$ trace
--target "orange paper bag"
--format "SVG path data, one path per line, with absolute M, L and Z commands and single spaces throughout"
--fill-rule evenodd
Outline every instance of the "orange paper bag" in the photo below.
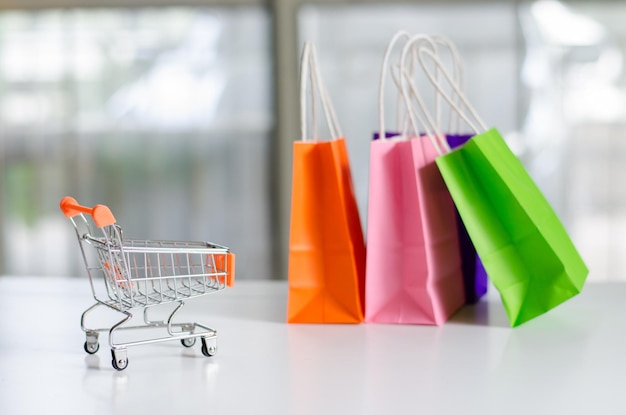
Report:
M 288 280 L 289 284 L 287 322 L 292 323 L 360 323 L 363 319 L 363 309 L 365 262 L 365 244 L 352 182 L 349 162 L 345 140 L 341 135 L 332 106 L 320 78 L 315 59 L 315 48 L 308 42 L 303 51 L 301 88 L 302 98 L 306 97 L 306 75 L 309 69 L 312 88 L 317 88 L 333 139 L 326 141 L 319 141 L 314 127 L 313 140 L 306 137 L 306 108 L 302 99 L 302 141 L 294 142 Z

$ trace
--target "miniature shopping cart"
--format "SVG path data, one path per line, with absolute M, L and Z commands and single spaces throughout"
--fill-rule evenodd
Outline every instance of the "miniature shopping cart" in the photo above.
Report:
M 122 370 L 128 366 L 127 347 L 179 339 L 184 347 L 192 347 L 199 336 L 202 344 L 201 351 L 206 356 L 213 356 L 217 350 L 217 334 L 215 330 L 199 323 L 173 323 L 173 318 L 183 306 L 186 299 L 219 291 L 234 284 L 235 258 L 228 248 L 210 243 L 142 240 L 127 240 L 123 238 L 122 228 L 118 225 L 109 208 L 103 205 L 97 205 L 92 208 L 81 206 L 72 197 L 64 197 L 60 204 L 61 209 L 74 225 L 96 303 L 84 311 L 81 317 L 81 328 L 86 334 L 85 351 L 91 355 L 99 350 L 98 333 L 107 331 L 112 355 L 112 364 L 115 369 Z M 85 326 L 86 315 L 99 306 L 104 306 L 124 314 L 124 318 L 110 328 L 89 328 Z M 150 329 L 162 332 L 158 336 L 146 337 L 123 342 L 115 341 L 119 332 L 132 329 Z M 177 304 L 167 319 L 152 322 L 148 317 L 148 310 L 154 306 L 170 302 Z M 143 309 L 143 324 L 136 326 L 124 326 L 132 317 L 130 310 Z M 94 224 L 100 230 L 98 237 L 94 232 Z

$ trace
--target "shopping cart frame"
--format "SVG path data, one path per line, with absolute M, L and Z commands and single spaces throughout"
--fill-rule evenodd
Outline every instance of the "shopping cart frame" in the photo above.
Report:
M 128 366 L 127 347 L 177 340 L 185 347 L 192 347 L 199 336 L 201 340 L 201 353 L 206 356 L 214 356 L 217 351 L 217 330 L 197 322 L 175 323 L 173 318 L 184 307 L 186 299 L 219 291 L 234 284 L 235 256 L 227 247 L 206 242 L 125 240 L 122 231 L 109 208 L 103 205 L 97 205 L 91 208 L 80 205 L 72 197 L 64 197 L 61 202 L 61 210 L 74 226 L 95 302 L 82 313 L 80 325 L 86 337 L 84 351 L 94 355 L 99 349 L 99 334 L 107 331 L 112 357 L 112 366 L 118 370 L 123 370 Z M 102 307 L 121 313 L 124 317 L 110 327 L 93 328 L 87 325 L 87 316 L 93 311 Z M 130 341 L 116 341 L 117 332 L 146 329 L 165 329 L 167 334 Z M 169 303 L 176 304 L 174 309 L 165 320 L 150 320 L 148 310 L 156 306 Z M 130 326 L 126 325 L 133 317 L 132 310 L 143 309 L 143 324 Z M 92 223 L 100 230 L 101 236 L 96 237 Z M 96 253 L 97 260 L 89 256 L 88 252 Z

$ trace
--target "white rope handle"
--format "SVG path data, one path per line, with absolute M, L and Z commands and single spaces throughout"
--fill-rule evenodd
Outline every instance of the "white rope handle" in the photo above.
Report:
M 402 88 L 400 79 L 402 70 L 399 64 L 394 65 L 398 67 L 398 75 L 395 75 L 393 65 L 389 64 L 390 55 L 397 42 L 404 36 L 408 41 L 412 39 L 412 35 L 407 31 L 403 30 L 396 33 L 392 38 L 388 45 L 383 58 L 381 71 L 379 81 L 379 138 L 385 140 L 386 138 L 384 108 L 384 86 L 387 68 L 391 66 L 391 76 L 398 89 L 397 122 L 398 128 L 401 124 L 405 124 L 401 132 L 402 136 L 406 137 L 410 121 L 409 111 L 407 108 L 407 119 L 402 123 L 399 109 L 403 100 Z M 434 51 L 436 52 L 436 45 L 433 37 L 423 34 L 413 36 L 429 42 Z M 417 53 L 414 51 L 414 59 L 410 60 L 408 71 L 410 73 L 414 73 L 414 63 L 417 59 Z M 437 106 L 439 106 L 439 97 L 436 92 L 435 99 Z M 416 134 L 420 132 L 415 131 Z
M 421 65 L 425 73 L 433 85 L 456 113 L 461 117 L 476 134 L 487 130 L 487 126 L 478 115 L 476 111 L 471 105 L 464 94 L 459 87 L 454 81 L 438 57 L 430 50 L 426 48 L 420 48 L 418 55 Z M 444 77 L 460 100 L 460 104 L 467 110 L 479 127 L 471 121 L 465 112 L 461 108 L 461 106 L 454 102 L 450 96 L 445 92 L 438 81 L 427 67 L 424 61 L 424 55 L 428 55 L 439 69 L 443 73 Z
M 311 45 L 309 42 L 305 42 L 301 58 L 300 87 L 300 113 L 301 117 L 300 121 L 301 129 L 301 140 L 306 141 L 307 134 L 306 133 L 307 126 L 306 111 L 306 94 L 307 78 L 309 78 L 310 60 L 310 53 Z M 316 121 L 316 111 L 315 98 L 313 94 L 311 94 L 312 102 L 312 118 Z M 316 124 L 314 121 L 313 126 L 313 137 L 317 136 L 317 131 Z M 312 85 L 315 81 L 312 73 L 309 80 Z
M 398 125 L 403 124 L 403 129 L 401 132 L 402 136 L 408 137 L 408 131 L 411 126 L 415 127 L 411 120 L 408 108 L 407 110 L 402 89 L 401 79 L 403 70 L 399 61 L 397 64 L 398 74 L 392 72 L 392 77 L 399 91 L 398 97 L 399 101 L 402 101 L 406 110 L 406 118 L 403 123 L 400 121 L 400 117 L 398 117 Z M 416 48 L 414 46 L 411 50 L 411 58 L 409 61 L 408 66 L 405 70 L 407 76 L 414 76 L 415 72 L 414 67 L 416 62 L 418 61 Z M 427 45 L 431 47 L 434 53 L 437 53 L 436 46 L 431 36 L 423 35 L 422 43 L 425 48 Z M 437 111 L 439 111 L 440 105 L 439 93 L 435 90 L 434 98 Z M 417 135 L 421 132 L 414 130 L 414 134 Z M 434 76 L 437 78 L 437 71 Z M 399 102 L 397 106 L 401 106 Z M 439 118 L 438 112 L 437 117 Z
M 379 120 L 379 139 L 384 140 L 386 139 L 385 129 L 384 106 L 384 80 L 385 82 L 387 68 L 389 64 L 389 59 L 392 51 L 398 41 L 403 37 L 410 39 L 411 36 L 409 32 L 403 30 L 398 32 L 393 36 L 386 49 L 383 58 L 379 82 L 379 100 L 378 104 Z
M 313 48 L 313 54 L 315 71 L 319 86 L 323 106 L 328 123 L 334 138 L 343 137 L 343 133 L 338 120 L 334 106 L 321 76 L 317 59 L 317 52 L 315 48 Z
M 307 77 L 311 85 L 311 108 L 313 132 L 313 140 L 318 140 L 316 101 L 316 90 L 319 95 L 329 131 L 333 139 L 344 136 L 339 125 L 335 110 L 322 79 L 317 61 L 317 54 L 315 46 L 312 42 L 305 42 L 301 60 L 300 89 L 301 123 L 301 137 L 302 141 L 308 141 L 307 130 L 307 109 L 306 105 L 307 89 Z
M 449 152 L 449 147 L 447 143 L 443 138 L 435 121 L 427 109 L 421 96 L 413 81 L 412 76 L 406 69 L 406 60 L 408 52 L 411 51 L 421 43 L 428 42 L 432 45 L 432 37 L 418 34 L 412 37 L 405 45 L 402 51 L 400 64 L 401 72 L 400 81 L 401 91 L 405 101 L 413 128 L 417 132 L 419 132 L 418 124 L 422 126 L 426 135 L 429 138 L 438 154 L 443 154 L 444 150 Z M 422 118 L 419 113 L 415 111 L 410 94 L 415 99 L 425 118 Z M 434 56 L 437 48 L 433 47 L 434 52 L 428 49 Z M 409 90 L 408 92 L 404 84 L 408 83 Z
M 409 60 L 408 69 L 404 69 L 404 75 L 400 63 L 397 64 L 398 74 L 392 72 L 392 78 L 399 91 L 399 98 L 404 104 L 405 109 L 406 107 L 406 100 L 405 102 L 406 90 L 403 92 L 402 77 L 405 76 L 410 77 L 414 76 L 413 63 L 418 60 L 417 55 L 416 48 L 412 48 L 411 56 L 413 56 L 411 60 Z M 419 135 L 420 131 L 416 131 L 417 127 L 416 123 L 411 120 L 411 115 L 408 108 L 407 111 L 407 118 L 404 122 L 403 130 L 401 132 L 402 136 L 407 137 L 409 128 L 412 127 L 415 135 Z M 439 94 L 435 89 L 435 105 L 439 108 Z M 423 127 L 425 123 L 418 114 L 414 114 L 414 115 Z M 423 38 L 424 42 L 429 41 L 429 39 Z M 434 44 L 429 45 L 434 48 Z M 398 125 L 402 124 L 398 120 Z M 424 128 L 428 131 L 427 127 Z
M 463 63 L 460 55 L 454 44 L 445 37 L 436 35 L 432 37 L 435 42 L 445 47 L 449 51 L 452 61 L 454 80 L 455 84 L 458 85 L 459 89 L 463 91 Z M 460 133 L 460 123 L 458 122 L 459 116 L 457 112 L 452 112 L 449 117 L 447 130 L 451 133 Z M 441 126 L 441 108 L 437 107 L 437 125 Z M 452 101 L 458 102 L 459 98 L 455 93 Z M 437 80 L 438 71 L 434 72 Z
M 434 54 L 440 56 L 436 45 L 441 45 L 447 49 L 450 54 L 454 77 L 454 81 L 462 90 L 463 82 L 463 67 L 461 57 L 453 43 L 443 36 L 435 35 L 431 35 L 429 45 L 422 42 L 422 47 L 431 46 Z M 440 91 L 435 88 L 435 124 L 442 130 L 442 120 L 441 96 Z M 451 111 L 448 117 L 448 126 L 446 130 L 451 133 L 459 133 L 460 129 L 459 116 L 457 112 Z M 414 64 L 417 60 L 417 47 L 415 44 L 411 52 L 412 58 L 408 67 L 408 73 L 414 74 Z M 402 134 L 406 135 L 411 119 L 406 120 Z M 398 78 L 392 71 L 392 75 L 399 90 L 401 87 Z M 435 73 L 434 78 L 438 81 L 439 67 L 435 66 Z M 455 103 L 460 99 L 455 93 L 452 98 Z M 399 98 L 402 98 L 402 94 L 399 94 Z

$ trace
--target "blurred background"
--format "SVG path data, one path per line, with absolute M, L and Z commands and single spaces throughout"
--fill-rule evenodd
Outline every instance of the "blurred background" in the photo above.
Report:
M 206 240 L 230 246 L 237 255 L 238 279 L 281 279 L 286 277 L 292 142 L 299 138 L 299 54 L 305 39 L 317 43 L 320 67 L 348 143 L 354 182 L 364 227 L 367 210 L 369 140 L 378 127 L 378 84 L 383 53 L 393 34 L 401 29 L 445 36 L 454 42 L 464 62 L 464 84 L 467 95 L 486 123 L 498 127 L 563 220 L 591 270 L 590 281 L 626 280 L 626 188 L 626 85 L 623 66 L 626 47 L 626 1 L 411 1 L 197 0 L 183 3 L 164 0 L 95 1 L 25 0 L 19 2 L 0 2 L 0 275 L 85 275 L 73 229 L 57 207 L 61 197 L 69 194 L 85 205 L 108 204 L 130 239 Z M 394 107 L 395 97 L 387 93 L 386 107 Z

